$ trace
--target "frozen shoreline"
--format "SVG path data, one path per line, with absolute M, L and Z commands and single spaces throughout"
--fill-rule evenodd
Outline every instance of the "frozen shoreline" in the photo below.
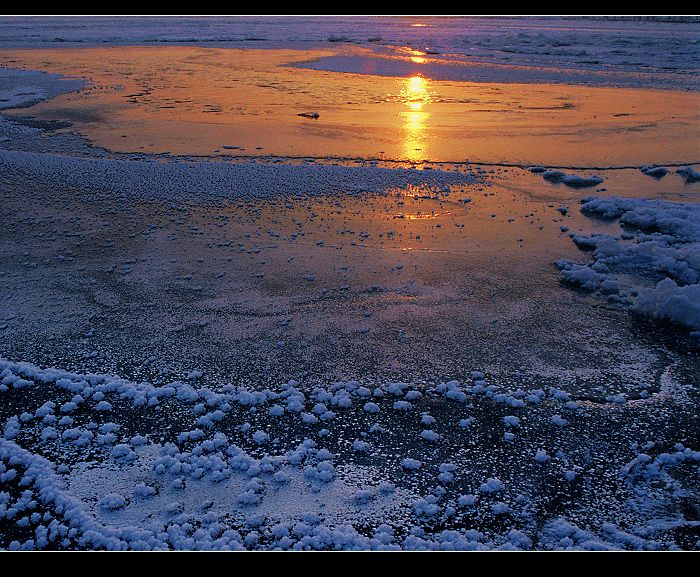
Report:
M 227 162 L 186 156 L 112 153 L 66 131 L 56 134 L 0 118 L 0 182 L 4 195 L 4 232 L 0 242 L 0 402 L 0 549 L 607 550 L 697 549 L 700 432 L 697 427 L 700 248 L 696 171 L 670 165 L 620 170 L 573 170 L 569 167 L 423 163 L 430 171 L 365 160 L 260 158 Z M 77 81 L 41 74 L 0 71 L 0 92 L 13 107 L 78 87 Z M 557 275 L 589 291 L 571 290 Z M 583 262 L 579 249 L 592 250 L 591 261 Z

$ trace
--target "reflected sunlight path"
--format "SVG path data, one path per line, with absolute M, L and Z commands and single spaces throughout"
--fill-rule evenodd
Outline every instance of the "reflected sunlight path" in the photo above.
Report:
M 403 154 L 409 161 L 417 162 L 429 157 L 429 150 L 426 150 L 428 139 L 428 121 L 431 115 L 425 107 L 432 101 L 429 80 L 419 75 L 406 79 L 401 95 L 408 109 L 401 113 L 402 127 L 404 135 L 403 142 Z
M 416 70 L 403 77 L 319 71 L 294 65 L 333 55 L 333 51 L 143 46 L 127 47 L 13 50 L 0 51 L 0 66 L 47 71 L 87 80 L 86 88 L 76 93 L 67 93 L 27 108 L 3 111 L 4 115 L 30 116 L 37 121 L 69 123 L 61 131 L 77 132 L 95 145 L 117 152 L 227 157 L 354 158 L 415 163 L 432 162 L 466 162 L 491 164 L 596 167 L 697 163 L 700 128 L 700 94 L 680 91 L 590 87 L 577 85 L 505 84 L 438 80 Z M 429 53 L 411 49 L 401 54 L 414 65 Z M 310 119 L 299 114 L 313 111 L 318 115 Z

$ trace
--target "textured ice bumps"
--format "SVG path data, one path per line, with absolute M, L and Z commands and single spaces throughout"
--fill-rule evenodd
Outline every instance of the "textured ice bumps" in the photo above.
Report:
M 626 230 L 618 237 L 602 234 L 587 236 L 570 234 L 573 241 L 583 250 L 592 251 L 592 260 L 584 264 L 561 260 L 556 263 L 564 280 L 574 285 L 606 297 L 608 301 L 624 305 L 634 312 L 654 318 L 669 320 L 700 332 L 700 204 L 628 198 L 587 198 L 582 201 L 582 212 L 588 215 L 619 220 Z

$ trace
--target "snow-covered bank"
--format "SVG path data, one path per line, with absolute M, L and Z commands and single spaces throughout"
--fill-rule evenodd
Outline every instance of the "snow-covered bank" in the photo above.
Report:
M 135 161 L 71 157 L 0 150 L 0 170 L 7 178 L 20 178 L 24 175 L 51 182 L 55 186 L 102 191 L 116 197 L 124 195 L 133 198 L 157 198 L 171 201 L 233 199 L 258 199 L 280 197 L 300 198 L 339 193 L 346 194 L 381 193 L 391 188 L 413 186 L 427 194 L 449 191 L 449 185 L 472 183 L 477 180 L 476 174 L 435 170 L 397 169 L 351 166 L 268 164 L 262 163 L 233 164 L 222 162 L 200 161 L 161 161 L 141 157 Z
M 0 547 L 12 549 L 468 549 L 675 549 L 674 531 L 692 526 L 671 503 L 687 494 L 687 471 L 700 461 L 700 453 L 678 444 L 664 448 L 664 443 L 648 442 L 620 450 L 612 441 L 588 439 L 577 449 L 578 428 L 598 414 L 556 389 L 501 393 L 477 370 L 462 382 L 452 381 L 432 387 L 392 383 L 370 389 L 351 381 L 305 390 L 293 380 L 275 389 L 254 390 L 226 385 L 217 390 L 198 385 L 202 373 L 193 370 L 190 381 L 155 386 L 106 375 L 79 374 L 0 359 L 0 392 L 6 417 L 0 452 Z M 613 523 L 609 502 L 582 524 L 556 506 L 561 499 L 573 499 L 571 510 L 607 494 L 583 456 L 592 449 L 618 463 L 605 476 L 626 511 Z M 614 403 L 603 414 L 625 418 L 625 406 Z M 494 447 L 488 432 L 494 426 L 505 439 Z M 651 484 L 670 480 L 676 478 L 666 491 L 650 490 Z M 492 455 L 481 455 L 488 442 Z
M 700 332 L 700 204 L 625 198 L 587 198 L 582 201 L 582 212 L 587 215 L 619 220 L 625 229 L 619 237 L 604 235 L 585 236 L 571 234 L 572 240 L 583 250 L 592 251 L 592 262 L 579 264 L 566 260 L 556 262 L 563 278 L 568 282 L 606 297 L 609 302 L 622 304 L 634 312 L 654 318 L 670 320 Z
M 43 100 L 49 99 L 63 93 L 79 90 L 84 84 L 81 80 L 61 77 L 61 75 L 29 70 L 22 70 L 0 67 L 0 110 L 29 107 Z

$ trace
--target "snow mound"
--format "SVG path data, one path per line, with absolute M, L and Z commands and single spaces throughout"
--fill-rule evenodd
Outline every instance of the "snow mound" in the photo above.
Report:
M 554 183 L 562 183 L 573 188 L 583 188 L 595 186 L 603 182 L 603 178 L 596 175 L 586 177 L 575 175 L 567 174 L 561 171 L 553 170 L 545 170 L 541 172 L 535 171 L 532 172 L 540 173 L 545 180 Z
M 697 182 L 700 181 L 700 173 L 699 173 L 691 167 L 690 166 L 686 167 L 683 167 L 677 170 L 677 173 L 683 177 L 684 177 L 687 183 Z
M 669 172 L 667 168 L 662 166 L 645 166 L 640 169 L 646 175 L 659 179 L 666 175 Z
M 636 312 L 653 317 L 665 319 L 700 330 L 700 284 L 694 284 L 680 287 L 673 279 L 667 278 L 658 283 L 653 289 L 641 289 L 633 308 Z
M 636 313 L 654 318 L 669 320 L 696 330 L 700 329 L 700 224 L 700 204 L 613 197 L 609 198 L 587 198 L 582 201 L 581 211 L 586 215 L 617 219 L 626 229 L 626 233 L 618 237 L 600 234 L 588 236 L 570 235 L 579 248 L 592 252 L 592 261 L 584 264 L 561 260 L 556 263 L 562 277 L 568 283 L 607 298 L 609 302 L 623 305 Z

